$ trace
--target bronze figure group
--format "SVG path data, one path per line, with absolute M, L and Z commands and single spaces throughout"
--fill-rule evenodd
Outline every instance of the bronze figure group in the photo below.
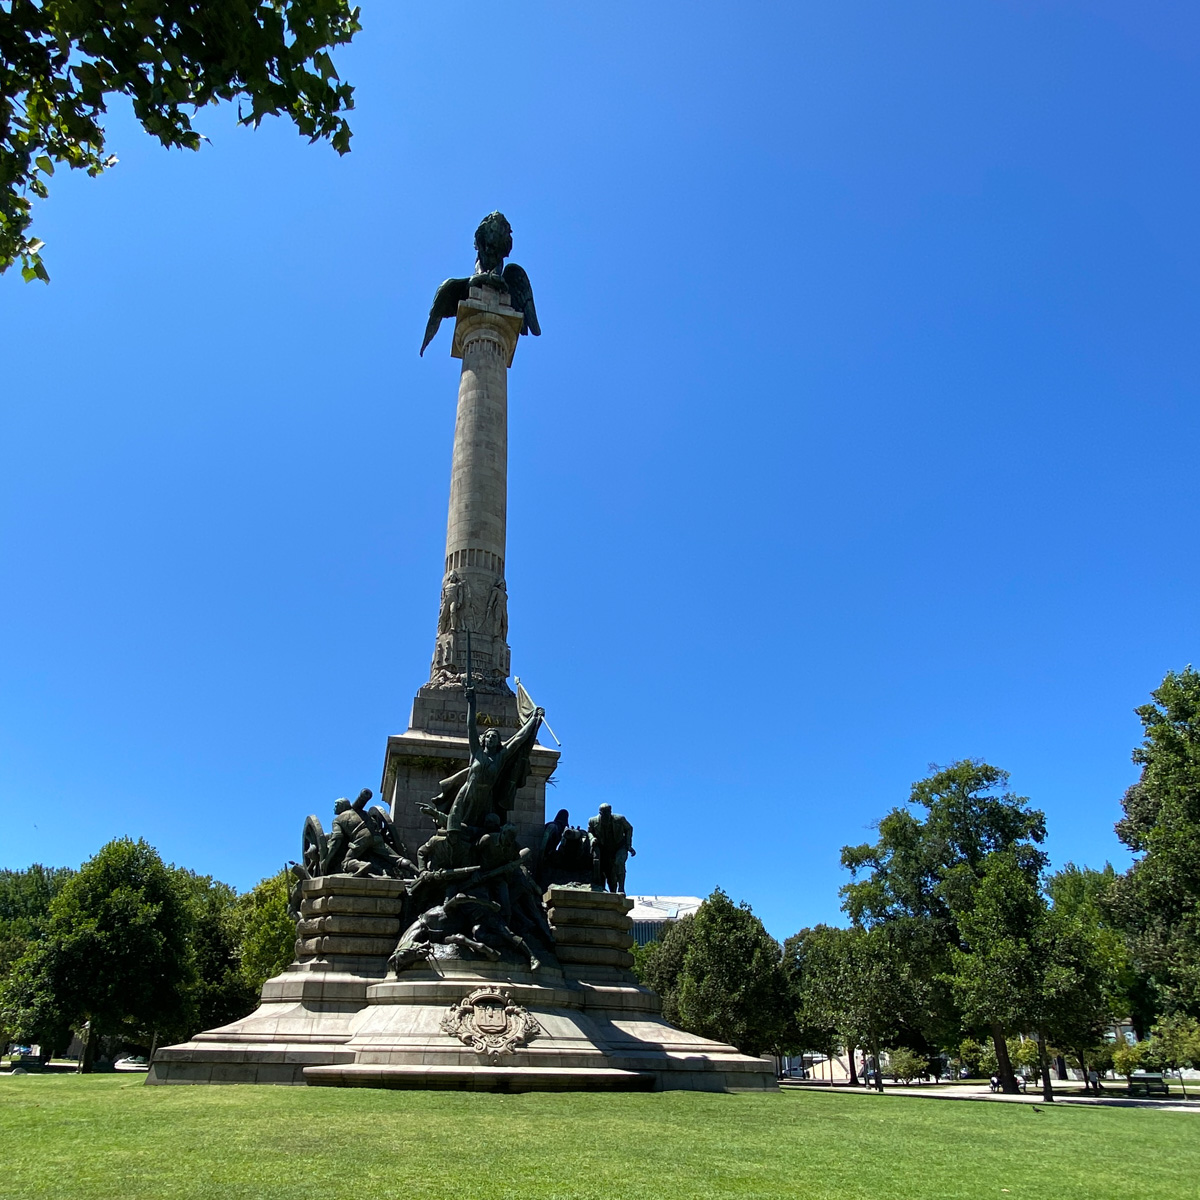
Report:
M 328 875 L 371 876 L 403 880 L 406 894 L 404 929 L 388 964 L 396 972 L 439 957 L 461 957 L 514 962 L 536 972 L 544 963 L 556 964 L 553 935 L 543 897 L 551 883 L 624 891 L 626 858 L 633 853 L 631 823 L 604 803 L 585 829 L 571 827 L 566 809 L 545 825 L 540 847 L 521 847 L 508 816 L 528 775 L 530 754 L 545 712 L 535 707 L 513 737 L 503 741 L 494 729 L 479 730 L 475 688 L 466 689 L 469 765 L 441 782 L 440 794 L 421 807 L 435 827 L 413 861 L 386 809 L 367 805 L 373 793 L 365 788 L 354 801 L 339 798 L 328 836 L 315 815 L 304 822 L 302 863 L 292 865 L 296 882 L 292 906 L 298 914 L 300 881 Z

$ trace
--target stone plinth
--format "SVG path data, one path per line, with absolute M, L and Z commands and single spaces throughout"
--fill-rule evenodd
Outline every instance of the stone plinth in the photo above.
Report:
M 633 908 L 633 901 L 622 894 L 599 892 L 577 887 L 552 886 L 546 893 L 549 920 L 555 937 L 556 949 L 560 962 L 578 978 L 635 984 L 631 969 L 633 965 L 632 921 L 626 914 Z
M 319 962 L 327 965 L 324 969 L 339 971 L 377 970 L 380 957 L 387 958 L 395 947 L 403 926 L 404 909 L 407 893 L 400 880 L 332 876 L 316 880 L 307 880 L 302 883 L 301 917 L 297 925 L 296 960 L 299 966 Z
M 299 958 L 288 971 L 265 984 L 260 1008 L 250 1017 L 157 1052 L 147 1083 L 266 1082 L 318 1085 L 485 1090 L 758 1090 L 775 1087 L 773 1063 L 672 1028 L 661 1019 L 658 996 L 638 984 L 623 962 L 631 942 L 627 898 L 583 889 L 553 887 L 548 895 L 562 970 L 548 966 L 536 972 L 503 963 L 440 959 L 435 968 L 411 968 L 398 977 L 386 974 L 387 952 L 369 953 L 382 938 L 380 921 L 401 921 L 402 900 L 393 881 L 334 877 L 304 884 Z M 492 1007 L 500 1023 L 525 1030 L 512 1044 L 495 1052 L 479 1050 L 454 1022 L 480 994 L 503 996 L 504 1012 Z M 572 953 L 599 952 L 602 961 L 569 962 Z

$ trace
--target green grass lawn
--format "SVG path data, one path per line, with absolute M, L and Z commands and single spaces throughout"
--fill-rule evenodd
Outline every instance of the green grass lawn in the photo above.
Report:
M 1200 1185 L 1200 1114 L 1060 1105 L 1035 1113 L 1030 1106 L 807 1092 L 731 1095 L 685 1093 L 518 1095 L 236 1086 L 144 1087 L 140 1075 L 0 1077 L 0 1197 L 163 1198 L 364 1200 L 446 1197 L 456 1200 L 515 1200 L 805 1196 L 882 1198 L 997 1197 L 1090 1200 L 1099 1197 L 1196 1199 Z

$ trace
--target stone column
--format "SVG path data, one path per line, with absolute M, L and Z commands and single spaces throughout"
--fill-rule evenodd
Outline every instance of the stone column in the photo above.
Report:
M 506 739 L 520 725 L 515 696 L 507 681 L 510 672 L 505 574 L 507 485 L 507 371 L 513 359 L 523 319 L 508 306 L 508 295 L 486 287 L 470 287 L 468 298 L 459 304 L 451 353 L 462 360 L 453 451 L 445 560 L 435 647 L 429 681 L 417 691 L 408 731 L 388 737 L 380 798 L 388 804 L 413 857 L 434 828 L 419 806 L 439 793 L 440 780 L 467 766 L 466 709 L 463 687 L 469 630 L 479 725 L 497 728 Z M 558 751 L 535 744 L 527 784 L 518 791 L 511 817 L 522 845 L 537 846 L 544 822 L 546 782 L 558 762 Z
M 508 296 L 486 287 L 471 287 L 468 299 L 459 304 L 451 353 L 462 360 L 453 451 L 444 572 L 438 631 L 430 678 L 430 688 L 456 688 L 466 670 L 467 632 L 471 632 L 472 670 L 478 690 L 506 693 L 511 661 L 507 641 L 507 595 L 505 577 L 507 473 L 507 370 L 513 359 L 522 321 L 521 315 L 508 307 Z

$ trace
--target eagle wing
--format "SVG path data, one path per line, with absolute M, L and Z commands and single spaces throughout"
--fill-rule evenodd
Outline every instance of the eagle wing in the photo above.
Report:
M 512 307 L 523 314 L 522 334 L 531 333 L 539 337 L 541 332 L 537 317 L 531 284 L 528 276 L 524 269 L 511 261 L 504 268 L 502 274 L 509 292 Z
M 470 278 L 452 278 L 444 281 L 437 290 L 431 307 L 424 338 L 420 352 L 421 357 L 435 335 L 443 318 L 455 317 L 459 302 L 468 299 Z

